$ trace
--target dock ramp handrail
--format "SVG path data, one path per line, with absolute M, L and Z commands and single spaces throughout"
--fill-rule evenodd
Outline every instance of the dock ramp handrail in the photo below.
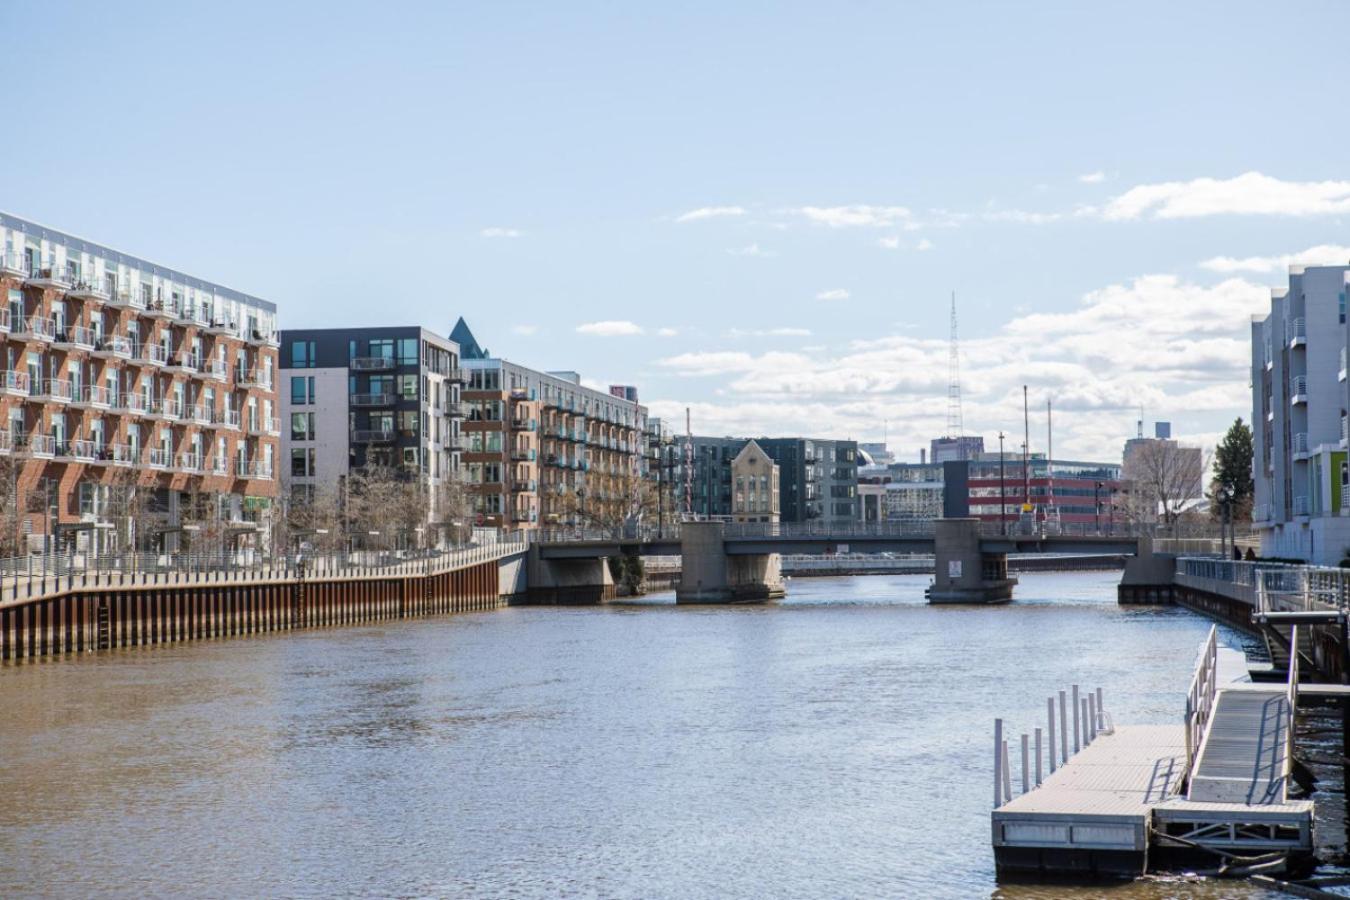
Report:
M 1187 695 L 1185 717 L 1186 759 L 1186 779 L 1190 780 L 1213 710 L 1217 688 L 1217 627 L 1212 625 L 1201 648 Z
M 1286 690 L 1287 718 L 1285 739 L 1286 745 L 1282 777 L 1286 795 L 1292 772 L 1294 754 L 1300 669 L 1299 636 L 1299 625 L 1294 625 L 1291 630 L 1291 649 L 1288 673 L 1288 682 Z

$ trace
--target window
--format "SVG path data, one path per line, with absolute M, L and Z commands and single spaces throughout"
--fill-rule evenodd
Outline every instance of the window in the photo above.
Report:
M 419 419 L 419 413 L 415 410 L 405 410 L 398 413 L 399 430 L 400 436 L 414 438 L 418 435 Z
M 310 376 L 291 376 L 291 404 L 296 405 L 305 405 L 314 403 L 314 378 Z
M 416 365 L 420 362 L 419 353 L 419 342 L 416 338 L 398 339 L 397 346 L 398 353 L 397 360 L 400 365 Z
M 291 342 L 291 368 L 312 368 L 316 366 L 316 342 L 312 341 L 298 341 Z
M 315 414 L 311 412 L 293 412 L 291 416 L 291 439 L 296 441 L 303 440 L 313 440 L 315 436 Z
M 291 477 L 309 477 L 315 475 L 315 455 L 316 451 L 312 448 L 293 448 L 291 452 Z
M 418 396 L 418 376 L 414 374 L 406 374 L 397 376 L 397 390 L 400 397 L 406 400 L 416 400 Z
M 387 339 L 369 341 L 369 355 L 374 358 L 389 360 L 395 359 L 394 350 L 394 341 Z

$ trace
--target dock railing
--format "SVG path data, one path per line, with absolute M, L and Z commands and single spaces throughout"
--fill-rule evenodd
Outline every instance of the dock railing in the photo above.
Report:
M 1299 634 L 1299 625 L 1294 625 L 1291 630 L 1290 655 L 1286 693 L 1287 715 L 1284 762 L 1282 774 L 1283 786 L 1286 794 L 1292 773 L 1295 742 L 1295 734 L 1298 698 L 1298 685 L 1300 673 Z
M 1021 794 L 1041 785 L 1043 780 L 1101 735 L 1114 733 L 1111 716 L 1103 708 L 1103 693 L 1101 688 L 1080 693 L 1080 686 L 1076 684 L 1047 699 L 1047 728 L 1036 727 L 1031 734 L 1020 734 L 1020 754 Z M 994 808 L 1012 801 L 1013 794 L 1011 753 L 1002 718 L 996 718 L 994 724 Z
M 1185 717 L 1186 759 L 1186 782 L 1190 780 L 1213 710 L 1217 689 L 1217 629 L 1212 624 L 1205 641 L 1202 645 L 1187 695 Z

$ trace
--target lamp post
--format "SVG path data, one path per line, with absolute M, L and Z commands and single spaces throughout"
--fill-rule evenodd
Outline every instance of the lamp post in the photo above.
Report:
M 1000 431 L 998 435 L 999 443 L 999 469 L 1000 491 L 1000 533 L 1006 535 L 1006 493 L 1004 447 L 1005 432 Z
M 1103 482 L 1097 480 L 1094 484 L 1094 527 L 1097 532 L 1100 532 L 1100 491 L 1103 486 Z

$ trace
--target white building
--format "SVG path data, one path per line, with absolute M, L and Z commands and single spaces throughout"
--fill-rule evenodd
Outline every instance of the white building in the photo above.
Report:
M 1347 407 L 1346 353 L 1347 349 L 1346 296 L 1350 266 L 1290 267 L 1288 287 L 1273 290 L 1269 315 L 1252 321 L 1252 383 L 1255 497 L 1252 515 L 1264 555 L 1297 558 L 1321 564 L 1336 564 L 1350 548 L 1350 494 L 1346 488 Z

